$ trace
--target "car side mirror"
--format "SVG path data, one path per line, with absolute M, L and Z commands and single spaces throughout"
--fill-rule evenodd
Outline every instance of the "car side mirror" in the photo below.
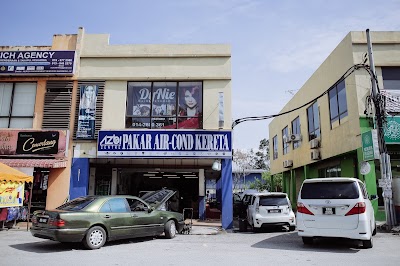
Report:
M 374 200 L 378 199 L 378 196 L 376 195 L 370 195 L 370 200 Z

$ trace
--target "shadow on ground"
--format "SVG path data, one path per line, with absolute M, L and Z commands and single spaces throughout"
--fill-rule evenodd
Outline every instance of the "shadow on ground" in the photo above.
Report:
M 346 239 L 328 238 L 324 238 L 314 239 L 314 243 L 311 245 L 303 245 L 302 238 L 298 236 L 297 232 L 290 232 L 292 233 L 281 234 L 281 235 L 270 237 L 251 246 L 255 248 L 274 249 L 296 251 L 320 252 L 343 253 L 355 253 L 359 252 L 360 246 L 360 241 Z M 267 237 L 268 237 L 268 233 L 262 233 Z
M 10 247 L 20 250 L 28 252 L 39 253 L 47 253 L 66 252 L 76 250 L 86 250 L 82 243 L 62 243 L 54 241 L 48 240 L 44 240 L 44 241 L 28 243 L 12 245 Z M 154 237 L 146 237 L 144 238 L 140 238 L 121 240 L 108 242 L 101 248 L 103 249 L 109 247 L 128 244 L 133 243 L 137 243 L 149 241 L 154 239 Z M 164 237 L 159 237 L 162 238 Z

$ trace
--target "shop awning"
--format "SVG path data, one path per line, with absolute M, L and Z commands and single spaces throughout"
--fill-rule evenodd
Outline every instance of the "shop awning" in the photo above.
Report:
M 7 165 L 11 167 L 30 167 L 49 168 L 63 168 L 67 167 L 67 162 L 66 160 L 54 159 L 0 159 L 0 163 L 2 163 Z
M 15 182 L 32 182 L 33 178 L 33 177 L 28 175 L 13 168 L 7 165 L 0 163 L 0 180 L 10 181 Z

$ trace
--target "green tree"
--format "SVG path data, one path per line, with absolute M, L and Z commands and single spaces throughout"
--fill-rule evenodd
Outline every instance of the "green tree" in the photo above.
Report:
M 269 140 L 268 140 L 264 138 L 264 139 L 261 140 L 259 146 L 258 151 L 255 152 L 254 157 L 254 165 L 256 169 L 261 169 L 269 171 L 270 170 L 269 155 Z

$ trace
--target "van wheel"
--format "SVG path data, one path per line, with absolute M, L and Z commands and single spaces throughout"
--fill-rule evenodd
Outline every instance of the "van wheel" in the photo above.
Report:
M 297 227 L 293 226 L 289 226 L 289 231 L 295 231 L 295 228 Z
M 363 248 L 368 249 L 373 247 L 373 245 L 372 236 L 370 240 L 364 240 L 362 241 L 363 247 Z
M 375 236 L 377 232 L 377 227 L 375 222 L 375 226 L 374 229 L 372 233 L 372 236 Z
M 312 245 L 313 243 L 313 238 L 311 237 L 302 237 L 302 240 L 305 245 Z
M 102 227 L 98 226 L 94 226 L 89 229 L 86 234 L 83 240 L 83 243 L 86 248 L 91 249 L 98 249 L 102 247 L 105 244 L 106 240 L 106 233 L 104 229 Z

